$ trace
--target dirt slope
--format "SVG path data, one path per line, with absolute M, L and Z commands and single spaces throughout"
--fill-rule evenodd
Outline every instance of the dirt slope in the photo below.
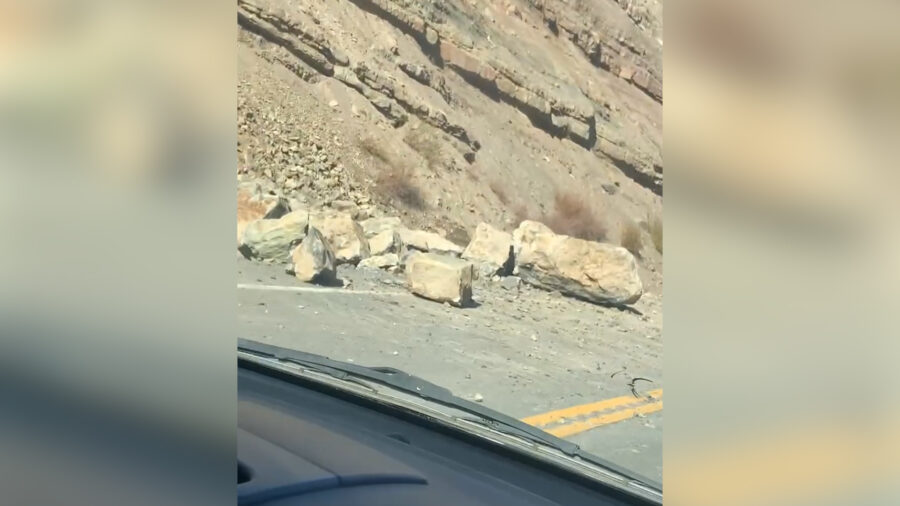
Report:
M 608 241 L 618 241 L 621 225 L 662 213 L 662 44 L 661 3 L 657 1 L 587 0 L 426 1 L 396 0 L 239 0 L 238 170 L 242 177 L 263 180 L 289 197 L 322 203 L 337 199 L 353 200 L 368 214 L 402 214 L 405 222 L 444 233 L 461 244 L 481 220 L 509 230 L 524 217 L 552 216 L 559 196 L 575 201 L 608 230 Z M 661 258 L 645 229 L 642 265 L 649 291 L 660 283 Z

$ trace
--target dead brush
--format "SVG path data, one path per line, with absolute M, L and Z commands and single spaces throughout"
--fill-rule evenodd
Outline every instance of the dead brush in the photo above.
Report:
M 380 142 L 375 138 L 371 136 L 367 136 L 359 139 L 358 144 L 361 150 L 376 159 L 385 164 L 392 165 L 394 158 L 393 154 Z
M 663 222 L 660 216 L 656 215 L 650 215 L 647 219 L 648 228 L 652 242 L 655 248 L 659 253 L 663 253 Z
M 358 143 L 360 149 L 378 161 L 378 174 L 375 182 L 376 189 L 382 197 L 396 204 L 400 204 L 410 209 L 421 210 L 426 207 L 420 188 L 415 184 L 413 170 L 408 164 L 402 161 L 381 142 L 371 136 L 361 137 Z
M 629 251 L 636 257 L 641 258 L 641 250 L 643 246 L 643 242 L 640 227 L 634 222 L 629 220 L 622 225 L 620 233 L 620 245 Z
M 554 209 L 546 218 L 545 223 L 556 233 L 593 241 L 601 241 L 606 240 L 608 229 L 597 208 L 582 195 L 572 192 L 563 192 L 557 191 L 554 202 Z
M 404 142 L 423 157 L 426 162 L 428 168 L 432 170 L 442 165 L 442 155 L 441 144 L 438 137 L 435 132 L 428 132 L 425 128 L 421 127 L 414 130 L 410 130 L 403 138 Z
M 389 166 L 380 172 L 376 180 L 376 187 L 380 194 L 388 199 L 401 204 L 411 209 L 422 210 L 425 208 L 425 201 L 418 186 L 413 181 L 414 177 L 412 171 L 409 166 L 403 165 Z

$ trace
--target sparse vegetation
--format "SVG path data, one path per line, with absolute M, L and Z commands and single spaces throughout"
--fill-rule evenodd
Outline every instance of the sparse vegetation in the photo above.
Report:
M 422 210 L 426 207 L 424 199 L 419 188 L 413 181 L 413 174 L 409 167 L 404 165 L 388 166 L 387 168 L 379 173 L 376 183 L 378 191 L 385 197 L 400 203 L 409 208 L 418 210 Z
M 508 197 L 506 193 L 504 188 L 501 183 L 497 181 L 493 181 L 490 185 L 491 191 L 495 194 L 502 204 L 506 205 L 508 202 Z
M 640 258 L 643 245 L 642 237 L 640 227 L 634 222 L 629 220 L 625 223 L 622 226 L 620 234 L 620 245 L 637 257 Z
M 441 145 L 438 136 L 433 132 L 429 132 L 422 126 L 417 129 L 411 130 L 403 137 L 404 142 L 417 152 L 424 158 L 429 169 L 433 169 L 442 165 L 442 160 Z
M 375 138 L 371 136 L 367 136 L 360 139 L 358 144 L 361 150 L 376 159 L 387 165 L 393 165 L 394 155 L 388 151 L 384 145 Z
M 557 192 L 554 203 L 554 210 L 545 220 L 546 225 L 550 227 L 554 232 L 593 241 L 601 241 L 607 238 L 607 227 L 595 206 L 581 195 L 571 192 Z
M 659 253 L 663 253 L 663 221 L 657 214 L 652 216 L 648 216 L 647 222 L 651 238 L 655 248 Z
M 380 162 L 381 162 L 376 180 L 376 189 L 383 197 L 412 209 L 420 210 L 426 209 L 425 201 L 418 186 L 414 182 L 414 175 L 410 165 L 400 160 L 382 144 L 373 137 L 362 137 L 359 142 L 360 149 Z

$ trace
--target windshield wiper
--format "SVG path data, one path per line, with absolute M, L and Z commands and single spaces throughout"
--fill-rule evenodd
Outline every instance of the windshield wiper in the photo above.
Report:
M 395 390 L 474 415 L 478 419 L 463 418 L 468 421 L 478 423 L 498 432 L 517 437 L 552 448 L 570 457 L 577 458 L 634 480 L 647 484 L 654 483 L 603 460 L 583 450 L 576 444 L 559 438 L 517 419 L 471 401 L 458 397 L 445 388 L 418 377 L 390 367 L 370 367 L 336 361 L 316 354 L 287 349 L 246 339 L 238 338 L 238 349 L 252 354 L 266 356 L 282 361 L 300 365 L 311 370 L 331 376 L 337 379 L 355 382 L 361 379 L 385 385 Z

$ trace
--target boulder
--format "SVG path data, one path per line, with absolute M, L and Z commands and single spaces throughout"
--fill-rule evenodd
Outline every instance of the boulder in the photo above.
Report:
M 285 199 L 276 195 L 264 194 L 260 186 L 255 183 L 243 183 L 238 186 L 237 197 L 237 240 L 239 244 L 244 231 L 249 223 L 261 219 L 277 219 L 291 210 Z
M 526 220 L 521 222 L 512 235 L 513 246 L 515 255 L 518 256 L 523 243 L 531 241 L 535 235 L 548 233 L 549 234 L 554 234 L 554 232 L 547 226 L 539 222 L 530 220 Z
M 334 253 L 338 264 L 350 263 L 354 264 L 369 256 L 369 246 L 360 224 L 354 221 L 350 213 L 334 211 L 323 211 L 310 215 L 310 226 L 317 228 L 329 243 Z
M 391 231 L 401 227 L 402 225 L 399 217 L 380 217 L 378 218 L 371 218 L 361 221 L 360 223 L 367 238 L 373 237 L 385 231 Z
M 382 255 L 372 256 L 360 261 L 357 267 L 359 268 L 376 269 L 384 269 L 396 266 L 399 264 L 399 256 L 395 253 L 387 253 Z
M 514 259 L 511 234 L 494 228 L 486 223 L 480 223 L 477 227 L 471 241 L 461 255 L 462 258 L 475 261 L 486 266 L 486 271 L 508 275 L 513 271 Z
M 423 297 L 440 302 L 447 302 L 453 305 L 463 306 L 472 302 L 472 281 L 474 273 L 473 263 L 457 258 L 428 253 L 415 253 L 408 258 L 406 264 L 407 286 L 411 292 Z
M 399 233 L 395 230 L 386 230 L 369 239 L 369 249 L 371 255 L 381 255 L 387 253 L 400 253 L 402 248 L 402 242 Z
M 456 256 L 462 254 L 463 248 L 450 241 L 438 234 L 421 230 L 412 230 L 405 228 L 398 228 L 397 230 L 404 245 L 423 252 L 441 253 L 452 254 Z
M 249 223 L 243 231 L 238 250 L 247 258 L 271 261 L 286 261 L 292 246 L 302 241 L 306 234 L 308 223 L 308 213 L 302 210 L 291 212 L 277 219 L 261 219 Z
M 624 248 L 609 244 L 583 240 L 563 235 L 543 232 L 522 235 L 521 248 L 516 257 L 518 274 L 522 281 L 538 287 L 563 293 L 597 303 L 615 305 L 632 304 L 640 298 L 643 290 L 634 256 Z
M 287 272 L 304 282 L 327 283 L 332 282 L 335 278 L 335 255 L 330 246 L 320 231 L 313 227 L 309 227 L 306 236 L 302 241 L 291 253 L 291 262 Z

